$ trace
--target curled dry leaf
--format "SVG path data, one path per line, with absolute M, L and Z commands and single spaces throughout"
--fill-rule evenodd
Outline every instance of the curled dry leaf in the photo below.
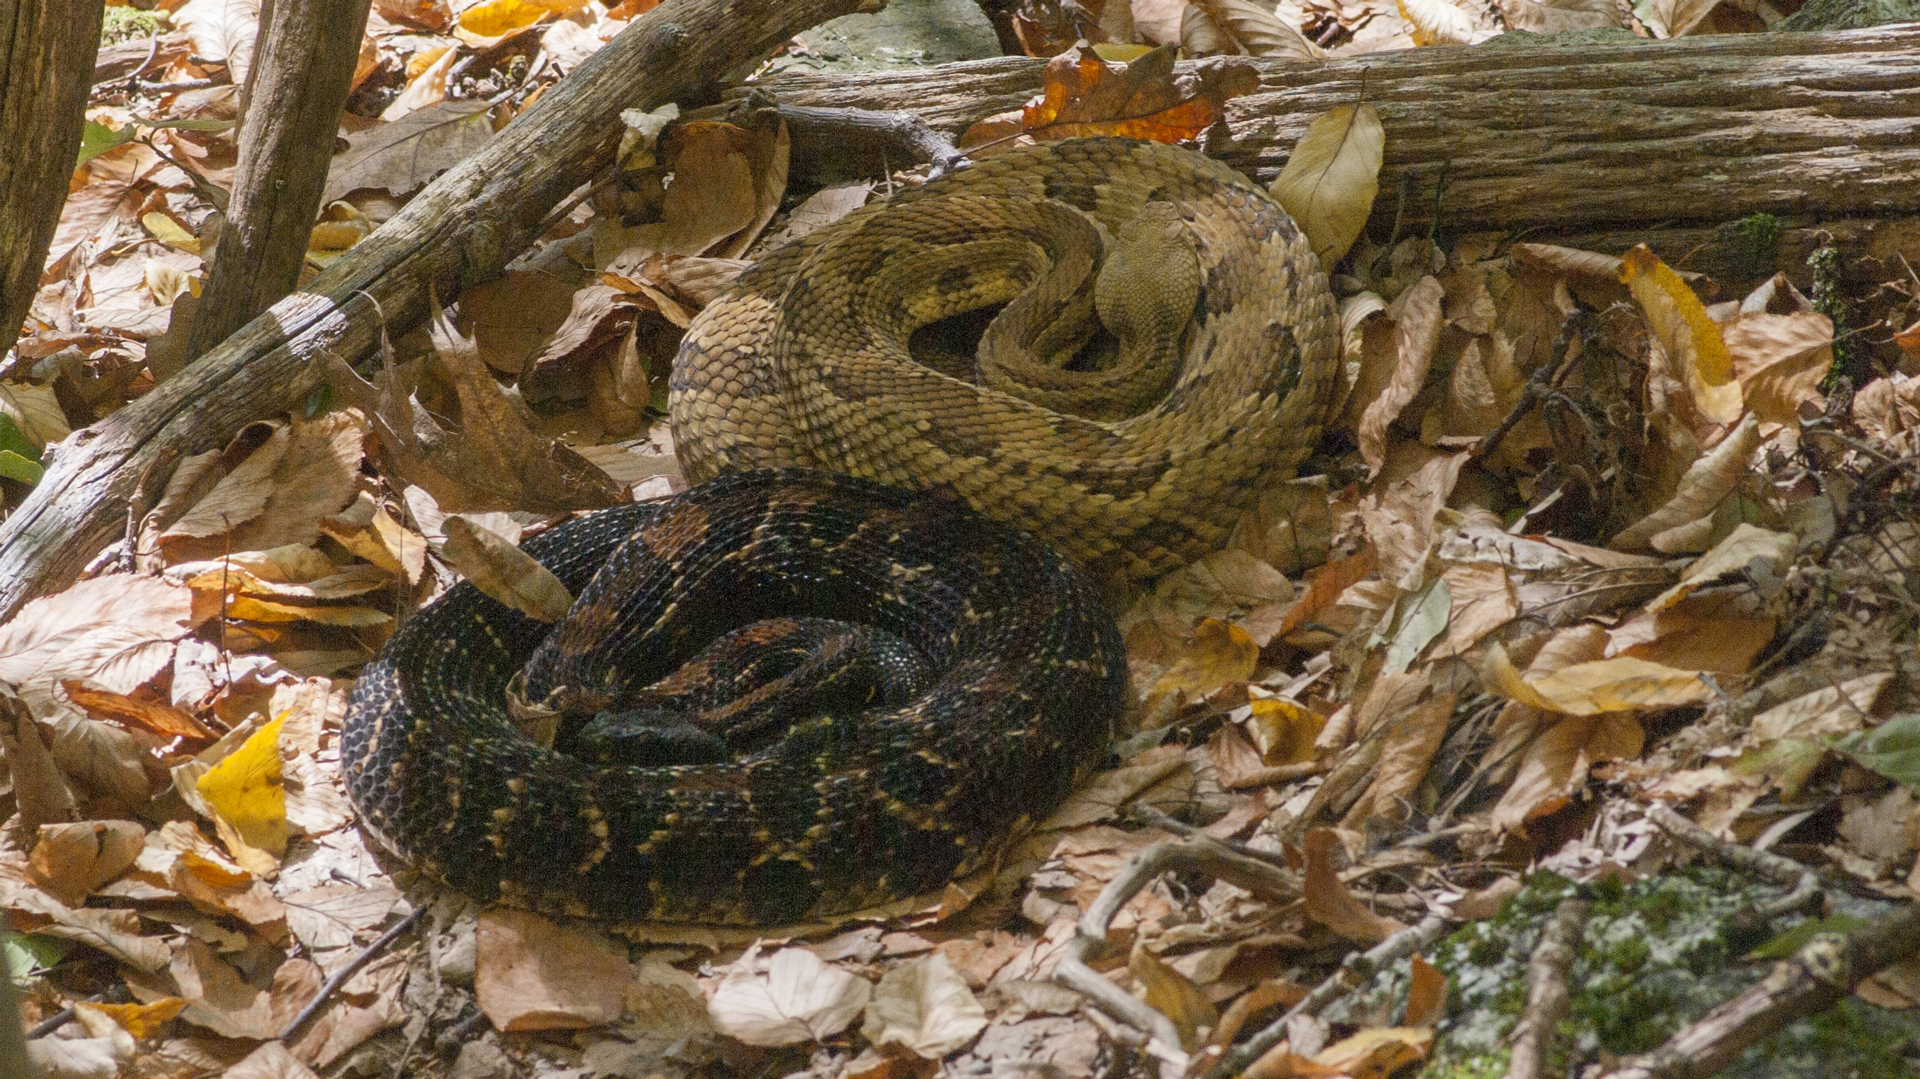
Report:
M 79 906 L 94 889 L 116 878 L 133 865 L 145 842 L 146 830 L 134 822 L 114 820 L 42 825 L 27 865 L 28 877 L 67 906 Z
M 1490 687 L 1504 696 L 1543 711 L 1586 716 L 1613 711 L 1652 711 L 1705 702 L 1712 692 L 1696 671 L 1682 670 L 1625 656 L 1576 664 L 1532 681 L 1524 680 L 1499 645 L 1492 646 L 1487 653 L 1483 670 Z
M 889 969 L 879 981 L 866 1008 L 861 1034 L 884 1052 L 906 1052 L 927 1060 L 937 1060 L 969 1043 L 988 1023 L 985 1010 L 942 952 L 935 952 Z
M 825 963 L 807 948 L 787 947 L 762 960 L 755 945 L 733 965 L 708 1000 L 708 1012 L 716 1031 L 752 1046 L 776 1047 L 826 1039 L 845 1029 L 865 1009 L 872 994 L 871 983 Z
M 1716 424 L 1729 424 L 1739 418 L 1743 404 L 1740 384 L 1735 380 L 1732 361 L 1719 329 L 1687 283 L 1642 243 L 1623 256 L 1620 275 L 1645 313 L 1650 328 L 1664 349 L 1675 370 L 1684 380 L 1699 414 Z
M 1731 574 L 1745 570 L 1757 561 L 1761 562 L 1769 573 L 1776 574 L 1787 566 L 1798 542 L 1793 534 L 1766 530 L 1743 522 L 1708 552 L 1692 562 L 1677 583 L 1647 604 L 1647 610 L 1658 611 L 1671 607 L 1696 590 Z
M 1490 823 L 1500 832 L 1518 830 L 1527 822 L 1558 811 L 1584 788 L 1591 765 L 1602 761 L 1629 759 L 1639 756 L 1644 744 L 1644 730 L 1631 713 L 1607 713 L 1603 714 L 1555 717 L 1526 744 L 1517 772 L 1491 813 Z
M 125 1065 L 132 1061 L 137 1049 L 134 1036 L 97 1006 L 87 1002 L 75 1002 L 73 1018 L 87 1030 L 86 1038 L 65 1039 L 49 1036 L 26 1041 L 27 1060 L 34 1073 L 42 1079 L 117 1079 Z
M 597 933 L 558 924 L 530 912 L 491 907 L 480 914 L 476 933 L 475 992 L 481 1009 L 501 1031 L 524 1031 L 591 1027 L 618 1019 L 625 1005 L 625 990 L 633 977 L 623 950 Z
M 1172 667 L 1144 692 L 1149 700 L 1169 695 L 1182 703 L 1205 696 L 1231 683 L 1245 680 L 1252 675 L 1259 656 L 1259 649 L 1245 629 L 1208 617 L 1195 628 L 1193 640 L 1185 647 Z
M 1188 1053 L 1198 1049 L 1219 1022 L 1219 1012 L 1204 991 L 1179 971 L 1163 962 L 1136 942 L 1129 959 L 1128 970 L 1142 989 L 1147 1004 L 1172 1020 L 1180 1035 L 1182 1046 Z
M 1270 192 L 1307 236 L 1322 265 L 1328 272 L 1346 253 L 1364 227 L 1378 191 L 1378 178 L 1384 155 L 1385 131 L 1376 110 L 1369 104 L 1338 107 L 1315 119 L 1295 146 L 1285 166 L 1270 187 Z
M 1407 820 L 1413 806 L 1415 793 L 1426 776 L 1430 764 L 1447 732 L 1457 693 L 1439 693 L 1420 704 L 1388 730 L 1373 780 L 1343 819 L 1343 827 L 1361 827 L 1369 819 L 1375 817 L 1398 821 Z
M 1349 892 L 1332 863 L 1332 852 L 1339 841 L 1331 829 L 1317 828 L 1308 831 L 1303 839 L 1305 859 L 1304 908 L 1309 918 L 1326 926 L 1336 934 L 1370 946 L 1407 927 L 1396 920 L 1375 914 Z
M 1423 387 L 1443 328 L 1442 305 L 1444 290 L 1437 278 L 1424 276 L 1396 301 L 1395 346 L 1396 361 L 1391 380 L 1379 396 L 1367 405 L 1358 425 L 1357 437 L 1363 459 L 1368 463 L 1370 477 L 1379 475 L 1386 460 L 1388 428 Z
M 554 622 L 565 616 L 574 601 L 563 584 L 544 566 L 500 536 L 462 517 L 449 516 L 443 524 L 445 543 L 441 552 L 443 557 L 486 595 L 541 622 Z

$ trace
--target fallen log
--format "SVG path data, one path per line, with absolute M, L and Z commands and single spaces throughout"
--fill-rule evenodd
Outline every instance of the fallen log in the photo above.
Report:
M 425 317 L 430 286 L 446 297 L 495 276 L 546 227 L 548 214 L 559 202 L 610 164 L 623 129 L 620 110 L 713 100 L 728 73 L 770 52 L 795 33 L 837 16 L 884 6 L 875 0 L 789 0 L 776 4 L 745 4 L 724 0 L 669 0 L 633 23 L 473 155 L 428 186 L 397 215 L 300 291 L 282 300 L 157 389 L 60 445 L 43 480 L 0 528 L 0 621 L 10 618 L 24 601 L 67 585 L 153 503 L 179 458 L 222 444 L 246 423 L 297 407 L 302 372 L 326 350 L 352 359 L 375 347 L 383 320 L 397 333 Z
M 1225 128 L 1211 131 L 1207 152 L 1267 183 L 1311 120 L 1332 107 L 1366 101 L 1378 108 L 1388 137 L 1374 225 L 1402 214 L 1403 229 L 1432 219 L 1438 184 L 1441 220 L 1448 229 L 1592 230 L 1614 225 L 1718 223 L 1758 213 L 1817 219 L 1920 215 L 1920 24 L 1839 32 L 1714 35 L 1655 42 L 1632 39 L 1570 42 L 1522 34 L 1527 43 L 1427 48 L 1325 61 L 1251 60 L 1260 75 L 1259 91 L 1227 102 Z M 781 76 L 763 83 L 783 104 L 909 111 L 951 135 L 991 113 L 1017 108 L 1039 90 L 1043 60 L 1009 58 L 869 74 Z

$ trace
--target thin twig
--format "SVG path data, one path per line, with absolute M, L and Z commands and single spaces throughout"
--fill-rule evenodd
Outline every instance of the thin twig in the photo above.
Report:
M 1592 905 L 1588 900 L 1570 897 L 1562 901 L 1545 927 L 1528 963 L 1529 1000 L 1513 1032 L 1507 1079 L 1543 1079 L 1554 1029 L 1570 1010 L 1569 972 L 1574 961 Z
M 1493 451 L 1534 406 L 1548 395 L 1569 372 L 1574 362 L 1584 353 L 1583 340 L 1574 340 L 1582 317 L 1577 313 L 1566 319 L 1554 344 L 1554 355 L 1559 356 L 1559 362 L 1551 367 L 1543 365 L 1527 383 L 1519 399 L 1498 426 L 1479 441 L 1470 452 L 1473 457 L 1485 456 Z
M 1653 803 L 1646 816 L 1676 840 L 1713 856 L 1735 869 L 1755 875 L 1790 889 L 1787 895 L 1760 908 L 1759 913 L 1768 918 L 1816 908 L 1823 898 L 1819 875 L 1815 870 L 1785 857 L 1718 838 L 1662 803 Z
M 1337 972 L 1323 981 L 1284 1015 L 1226 1054 L 1206 1074 L 1206 1079 L 1221 1079 L 1241 1072 L 1286 1037 L 1289 1024 L 1298 1016 L 1316 1016 L 1336 1001 L 1368 983 L 1377 971 L 1391 963 L 1428 947 L 1444 933 L 1451 923 L 1445 915 L 1435 912 L 1429 914 L 1414 926 L 1394 934 L 1364 953 L 1349 953 Z
M 412 912 L 388 930 L 376 941 L 326 980 L 314 997 L 294 1018 L 278 1037 L 282 1041 L 290 1041 L 305 1023 L 317 1013 L 339 987 L 418 921 L 427 908 L 418 905 Z
M 1185 840 L 1156 842 L 1132 856 L 1083 913 L 1076 932 L 1057 965 L 1053 977 L 1056 983 L 1083 993 L 1105 1014 L 1149 1035 L 1145 1050 L 1159 1060 L 1162 1079 L 1178 1079 L 1185 1075 L 1190 1058 L 1183 1048 L 1180 1033 L 1172 1020 L 1091 968 L 1088 962 L 1105 948 L 1110 921 L 1130 899 L 1164 872 L 1199 872 L 1263 895 L 1296 898 L 1302 893 L 1300 875 L 1236 852 L 1205 836 Z

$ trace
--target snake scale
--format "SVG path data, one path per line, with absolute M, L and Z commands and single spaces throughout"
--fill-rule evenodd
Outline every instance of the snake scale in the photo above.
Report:
M 763 258 L 693 321 L 673 367 L 670 409 L 678 456 L 694 488 L 670 500 L 589 513 L 524 544 L 578 599 L 558 626 L 539 625 L 461 583 L 402 626 L 355 683 L 341 744 L 348 789 L 368 830 L 431 877 L 485 900 L 618 922 L 749 926 L 828 921 L 930 891 L 993 860 L 1011 830 L 1050 811 L 1104 751 L 1125 694 L 1125 653 L 1095 581 L 1149 578 L 1219 545 L 1267 481 L 1288 475 L 1315 441 L 1338 355 L 1334 303 L 1310 245 L 1275 203 L 1234 171 L 1190 151 L 1120 139 L 1082 139 L 1009 151 L 850 215 Z M 716 670 L 754 667 L 738 648 L 804 630 L 842 651 L 838 625 L 859 625 L 886 644 L 866 676 L 809 660 L 767 674 L 775 688 L 804 675 L 855 702 L 766 710 L 764 685 L 705 700 L 688 718 L 663 718 L 655 705 Z M 567 739 L 631 715 L 641 756 L 607 762 Z M 928 343 L 924 331 L 984 309 L 992 317 L 971 353 Z M 551 746 L 522 734 L 514 707 L 561 717 Z

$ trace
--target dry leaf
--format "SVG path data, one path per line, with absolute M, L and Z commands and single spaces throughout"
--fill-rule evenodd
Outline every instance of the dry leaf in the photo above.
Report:
M 1498 831 L 1517 831 L 1528 821 L 1553 813 L 1565 805 L 1584 788 L 1590 767 L 1600 761 L 1637 758 L 1644 746 L 1644 731 L 1630 713 L 1556 717 L 1527 744 L 1516 775 L 1491 813 L 1490 822 Z
M 1800 405 L 1823 400 L 1818 388 L 1833 366 L 1833 326 L 1827 316 L 1813 312 L 1770 314 L 1763 312 L 1741 314 L 1721 330 L 1735 374 L 1743 386 L 1746 403 L 1760 421 L 1797 426 Z
M 625 989 L 633 975 L 623 949 L 594 932 L 560 925 L 533 913 L 494 907 L 481 912 L 476 936 L 475 991 L 480 1006 L 498 1030 L 515 1031 L 587 1028 L 616 1020 L 623 1010 Z
M 1347 252 L 1364 227 L 1378 191 L 1378 178 L 1383 159 L 1385 136 L 1377 111 L 1370 105 L 1340 106 L 1313 120 L 1268 190 L 1306 235 L 1328 273 Z M 1443 4 L 1445 0 L 1426 0 Z
M 1214 26 L 1229 35 L 1247 55 L 1300 60 L 1324 60 L 1325 51 L 1275 15 L 1271 6 L 1264 6 L 1245 0 L 1196 0 L 1192 7 L 1203 12 Z M 1189 55 L 1198 55 L 1188 48 Z
M 1474 35 L 1473 21 L 1464 11 L 1445 0 L 1398 0 L 1398 8 L 1401 15 L 1413 28 L 1413 42 L 1420 46 L 1470 43 Z
M 95 889 L 116 878 L 133 865 L 145 842 L 146 830 L 132 821 L 90 821 L 41 825 L 27 867 L 28 878 L 68 906 L 80 906 Z
M 824 1040 L 844 1030 L 865 1008 L 872 993 L 871 983 L 826 964 L 807 948 L 787 947 L 762 960 L 755 945 L 734 964 L 708 999 L 708 1012 L 715 1030 L 752 1046 L 775 1047 Z
M 1712 692 L 1696 671 L 1682 670 L 1624 656 L 1576 664 L 1532 681 L 1522 679 L 1499 645 L 1489 649 L 1485 666 L 1490 686 L 1502 695 L 1543 711 L 1585 716 L 1614 711 L 1652 711 L 1704 702 Z
M 1718 326 L 1711 319 L 1692 289 L 1643 244 L 1629 251 L 1623 259 L 1620 279 L 1626 283 L 1647 317 L 1648 324 L 1676 370 L 1684 379 L 1694 404 L 1702 416 L 1718 424 L 1730 424 L 1740 417 L 1742 406 L 1741 385 L 1735 380 L 1732 362 Z
M 566 615 L 574 600 L 565 587 L 548 569 L 502 537 L 461 517 L 449 516 L 442 525 L 446 541 L 440 553 L 484 594 L 541 622 L 555 622 Z
M 1309 918 L 1326 926 L 1338 935 L 1369 945 L 1377 943 L 1407 927 L 1393 919 L 1374 914 L 1349 892 L 1332 864 L 1332 851 L 1339 842 L 1332 829 L 1316 828 L 1308 831 L 1303 840 L 1305 859 L 1304 908 Z
M 882 976 L 866 1006 L 861 1035 L 881 1050 L 893 1053 L 907 1052 L 926 1060 L 938 1060 L 969 1043 L 987 1024 L 986 1012 L 943 953 L 937 952 L 891 968 Z
M 1043 91 L 1020 112 L 1009 133 L 1006 118 L 997 117 L 968 129 L 957 145 L 970 150 L 1011 133 L 1023 133 L 1033 141 L 1105 135 L 1174 142 L 1198 137 L 1221 116 L 1226 99 L 1254 91 L 1259 79 L 1245 63 L 1212 62 L 1189 76 L 1174 76 L 1175 47 L 1166 44 L 1123 65 L 1108 63 L 1089 47 L 1063 53 L 1050 60 L 1043 74 Z
M 1647 610 L 1660 611 L 1670 607 L 1695 591 L 1731 574 L 1742 572 L 1758 560 L 1764 568 L 1763 573 L 1774 575 L 1786 570 L 1798 542 L 1792 533 L 1764 530 L 1744 522 L 1705 554 L 1691 563 L 1678 582 L 1646 605 Z
M 1182 1047 L 1189 1052 L 1196 1050 L 1219 1023 L 1219 1013 L 1205 993 L 1188 978 L 1147 951 L 1136 943 L 1128 961 L 1128 969 L 1144 992 L 1145 1003 L 1172 1020 L 1180 1035 Z
M 1446 998 L 1447 978 L 1420 954 L 1416 953 L 1410 959 L 1410 981 L 1403 1023 L 1408 1027 L 1431 1027 L 1442 1017 Z
M 1747 467 L 1747 462 L 1760 443 L 1757 419 L 1750 414 L 1710 452 L 1695 460 L 1685 473 L 1671 499 L 1650 514 L 1626 528 L 1609 541 L 1608 546 L 1616 550 L 1630 551 L 1654 546 L 1655 538 L 1674 529 L 1708 517 L 1719 503 L 1736 488 Z
M 81 581 L 62 593 L 29 601 L 12 620 L 0 627 L 0 679 L 13 684 L 30 700 L 49 698 L 56 679 L 83 679 L 123 695 L 145 683 L 173 660 L 174 643 L 207 616 L 194 610 L 190 590 L 156 578 L 114 574 Z
M 1378 476 L 1386 460 L 1388 430 L 1401 411 L 1423 387 L 1443 328 L 1442 309 L 1444 289 L 1436 278 L 1425 275 L 1396 302 L 1395 343 L 1396 362 L 1391 380 L 1381 393 L 1367 405 L 1358 425 L 1357 436 L 1362 456 L 1368 465 L 1370 477 Z
M 1439 693 L 1424 702 L 1393 724 L 1387 732 L 1373 780 L 1343 819 L 1343 827 L 1358 827 L 1374 817 L 1397 821 L 1406 820 L 1413 807 L 1415 794 L 1447 732 L 1457 693 Z

